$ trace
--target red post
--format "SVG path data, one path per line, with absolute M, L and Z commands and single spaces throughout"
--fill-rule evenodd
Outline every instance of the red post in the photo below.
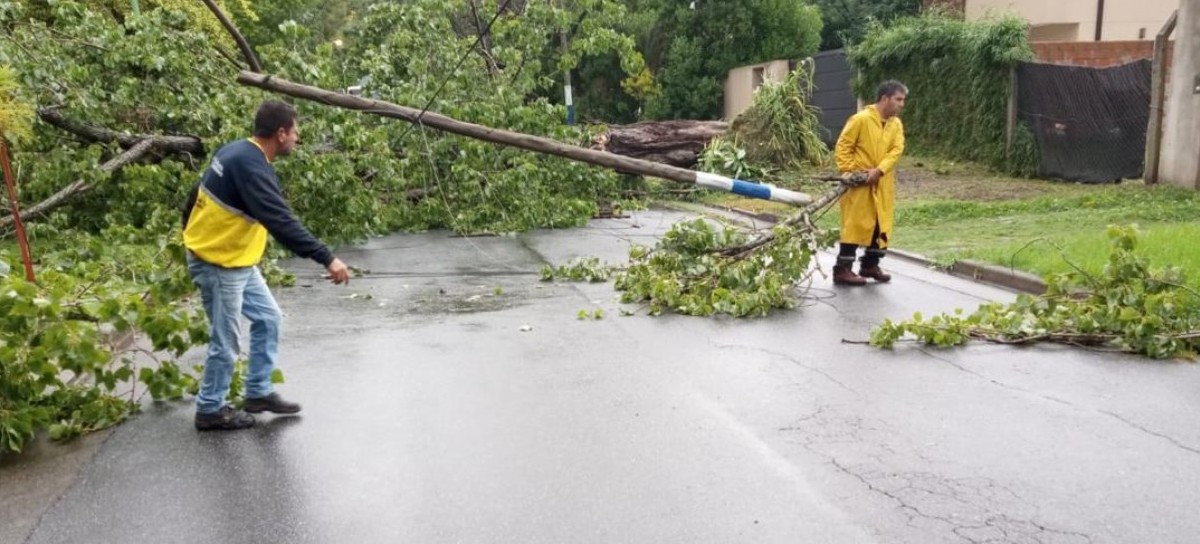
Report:
M 14 177 L 10 166 L 8 149 L 5 138 L 0 134 L 0 163 L 7 188 L 17 235 L 27 279 L 31 283 L 35 281 L 30 248 L 24 227 L 19 214 L 19 206 Z

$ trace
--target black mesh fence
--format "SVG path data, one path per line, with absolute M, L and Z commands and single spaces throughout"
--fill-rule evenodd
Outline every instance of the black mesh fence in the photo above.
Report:
M 1033 132 L 1040 154 L 1039 176 L 1088 183 L 1110 182 L 1142 176 L 1150 99 L 1151 61 L 1143 60 L 1110 68 L 1099 68 L 1031 63 L 1022 63 L 1017 66 L 1018 116 Z

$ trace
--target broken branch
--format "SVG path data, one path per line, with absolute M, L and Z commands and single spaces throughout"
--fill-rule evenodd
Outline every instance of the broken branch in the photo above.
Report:
M 87 183 L 83 178 L 72 183 L 45 200 L 23 212 L 23 219 L 29 219 L 40 215 L 62 204 L 72 197 L 90 190 L 94 185 Z M 130 149 L 99 166 L 100 172 L 111 173 L 143 157 L 155 147 L 155 138 L 148 138 L 139 142 Z M 14 222 L 14 216 L 0 217 L 0 227 L 5 227 Z
M 490 79 L 494 79 L 499 72 L 497 62 L 492 52 L 490 40 L 488 36 L 488 32 L 485 28 L 478 13 L 477 0 L 471 0 L 469 2 L 477 33 L 480 39 L 481 54 L 484 58 L 487 65 Z
M 830 205 L 837 201 L 850 187 L 842 183 L 835 189 L 827 193 L 812 203 L 807 205 L 799 212 L 781 224 L 785 227 L 793 227 L 802 223 L 809 223 L 810 216 Z M 744 245 L 721 249 L 719 253 L 728 257 L 740 258 L 776 239 L 775 231 L 769 231 L 756 239 Z
M 262 72 L 262 67 L 249 44 L 244 37 L 227 17 L 222 12 L 213 0 L 202 0 L 209 9 L 217 18 L 234 39 L 253 72 Z
M 203 145 L 199 138 L 187 136 L 132 135 L 89 125 L 65 117 L 56 110 L 47 108 L 38 111 L 39 118 L 50 125 L 81 137 L 90 142 L 109 142 L 116 141 L 124 149 L 130 149 L 145 141 L 152 141 L 155 150 L 198 155 L 204 155 Z

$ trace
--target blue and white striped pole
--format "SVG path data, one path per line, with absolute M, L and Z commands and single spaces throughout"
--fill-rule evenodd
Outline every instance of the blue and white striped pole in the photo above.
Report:
M 794 205 L 805 205 L 811 203 L 813 199 L 810 195 L 765 184 L 745 181 L 705 172 L 695 172 L 695 185 L 702 187 L 729 192 L 749 197 L 786 203 Z
M 565 103 L 567 110 L 567 114 L 566 125 L 575 125 L 575 107 L 573 101 L 571 68 L 564 68 L 563 79 Z M 569 47 L 569 42 L 566 30 L 559 33 L 561 50 L 563 55 L 567 54 Z
M 567 111 L 567 125 L 575 125 L 575 107 L 573 103 L 572 87 L 569 82 L 570 79 L 569 72 L 567 76 L 568 83 L 564 86 L 565 100 Z

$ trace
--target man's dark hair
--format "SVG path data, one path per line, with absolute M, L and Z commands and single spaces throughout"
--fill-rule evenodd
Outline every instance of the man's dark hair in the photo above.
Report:
M 260 138 L 268 138 L 273 136 L 281 129 L 289 129 L 294 126 L 297 116 L 296 110 L 292 105 L 276 100 L 267 100 L 259 108 L 255 117 L 253 135 Z
M 898 93 L 908 94 L 908 88 L 900 82 L 896 80 L 889 80 L 882 83 L 877 87 L 876 96 L 876 100 L 877 102 L 883 99 L 883 98 L 892 96 Z

